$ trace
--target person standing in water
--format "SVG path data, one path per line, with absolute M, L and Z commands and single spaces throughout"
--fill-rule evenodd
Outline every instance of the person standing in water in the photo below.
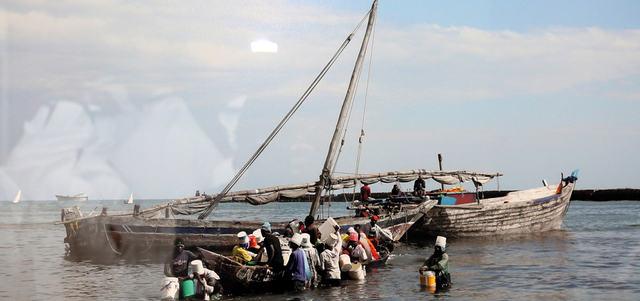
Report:
M 168 277 L 177 277 L 181 282 L 185 280 L 189 279 L 188 268 L 190 262 L 197 259 L 197 256 L 192 253 L 191 251 L 185 250 L 185 246 L 184 242 L 182 238 L 176 238 L 174 241 L 174 248 L 173 252 L 168 255 L 165 261 L 164 270 L 164 274 Z
M 293 292 L 299 292 L 305 289 L 306 274 L 305 265 L 307 262 L 304 253 L 300 248 L 302 236 L 296 232 L 290 240 L 289 245 L 292 251 L 286 266 L 291 275 L 289 289 Z
M 272 234 L 271 226 L 269 222 L 265 222 L 261 228 L 261 233 L 264 238 L 264 249 L 266 250 L 268 259 L 266 265 L 273 268 L 274 273 L 282 271 L 284 267 L 284 262 L 280 242 L 278 238 Z
M 434 271 L 436 278 L 436 289 L 442 289 L 449 288 L 451 285 L 451 279 L 449 269 L 449 257 L 446 251 L 446 238 L 441 236 L 437 236 L 436 240 L 434 253 L 425 261 L 423 265 L 419 270 L 421 273 L 427 271 Z

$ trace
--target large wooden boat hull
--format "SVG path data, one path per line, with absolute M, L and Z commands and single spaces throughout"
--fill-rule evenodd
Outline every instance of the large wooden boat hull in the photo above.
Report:
M 86 259 L 100 261 L 135 260 L 145 259 L 158 262 L 164 260 L 165 256 L 171 252 L 174 239 L 179 236 L 185 241 L 185 245 L 189 248 L 201 247 L 210 250 L 228 254 L 237 243 L 237 233 L 241 231 L 251 233 L 262 226 L 262 221 L 251 222 L 245 221 L 223 221 L 188 219 L 160 218 L 154 219 L 135 217 L 131 215 L 121 216 L 99 215 L 84 217 L 79 217 L 79 212 L 63 208 L 62 220 L 65 226 L 67 236 L 63 241 L 69 245 L 69 254 L 72 259 L 81 260 Z M 393 234 L 404 231 L 413 224 L 412 218 L 434 205 L 435 199 L 416 205 L 409 205 L 399 212 L 382 217 L 378 223 L 383 229 L 387 229 Z M 348 228 L 358 224 L 362 225 L 369 222 L 369 217 L 337 217 L 336 221 L 340 226 L 342 232 L 346 232 Z M 282 232 L 287 222 L 274 222 L 270 224 L 275 232 Z
M 564 217 L 569 207 L 571 194 L 574 188 L 575 180 L 565 180 L 561 184 L 547 186 L 539 188 L 514 192 L 502 197 L 480 200 L 478 204 L 448 205 L 436 205 L 422 217 L 410 231 L 411 235 L 420 237 L 431 236 L 464 237 L 499 235 L 542 232 L 561 228 Z M 563 185 L 562 190 L 558 193 L 558 185 Z

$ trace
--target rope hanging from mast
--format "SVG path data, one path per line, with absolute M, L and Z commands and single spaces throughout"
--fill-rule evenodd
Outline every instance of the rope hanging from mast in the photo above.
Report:
M 335 154 L 337 150 L 340 137 L 348 111 L 351 106 L 351 96 L 353 93 L 356 86 L 359 71 L 362 67 L 362 62 L 364 58 L 372 29 L 375 20 L 378 2 L 375 0 L 369 13 L 368 12 L 369 18 L 366 30 L 350 81 L 335 129 L 319 182 L 319 185 L 316 187 L 315 196 L 309 212 L 309 216 L 315 216 L 319 203 L 323 193 L 324 187 L 330 177 L 332 164 Z
M 335 62 L 340 55 L 349 43 L 356 32 L 363 22 L 362 20 L 361 22 L 356 28 L 346 39 L 317 77 L 315 79 L 292 108 L 268 137 L 253 155 L 234 177 L 223 190 L 221 193 L 219 193 L 204 212 L 198 216 L 198 219 L 204 219 L 216 208 L 218 204 L 244 174 L 246 171 L 274 138 L 306 99 Z

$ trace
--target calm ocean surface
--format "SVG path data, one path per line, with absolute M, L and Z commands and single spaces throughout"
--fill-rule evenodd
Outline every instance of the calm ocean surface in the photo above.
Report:
M 225 297 L 225 300 L 343 300 L 363 299 L 406 300 L 425 299 L 486 300 L 640 300 L 640 202 L 618 201 L 614 202 L 572 202 L 561 230 L 531 235 L 469 239 L 448 238 L 447 245 L 453 284 L 448 292 L 435 294 L 420 288 L 417 269 L 432 252 L 433 241 L 422 241 L 416 237 L 410 237 L 410 244 L 399 244 L 386 266 L 368 273 L 366 282 L 347 281 L 342 287 L 310 290 L 299 294 L 260 295 L 235 297 Z M 0 300 L 159 300 L 163 265 L 146 263 L 105 265 L 89 262 L 74 262 L 66 260 L 63 241 L 65 234 L 64 226 L 53 226 L 54 222 L 60 220 L 60 208 L 71 207 L 73 203 L 23 201 L 17 204 L 1 201 L 0 224 L 0 274 L 3 278 L 0 287 Z M 308 209 L 307 203 L 275 203 L 259 207 L 235 204 L 221 204 L 218 215 L 225 219 L 271 221 L 286 220 L 296 216 L 302 220 Z M 110 212 L 132 210 L 132 205 L 125 205 L 120 201 L 89 201 L 80 205 L 85 216 L 95 209 L 98 214 L 103 206 L 108 206 Z M 344 215 L 345 203 L 335 203 L 331 210 L 331 215 Z M 143 209 L 160 202 L 141 200 Z

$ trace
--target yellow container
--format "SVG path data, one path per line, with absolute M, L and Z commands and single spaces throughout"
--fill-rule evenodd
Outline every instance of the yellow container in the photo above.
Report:
M 421 286 L 427 286 L 429 290 L 435 290 L 436 287 L 435 274 L 433 271 L 426 271 L 420 274 L 420 282 Z

